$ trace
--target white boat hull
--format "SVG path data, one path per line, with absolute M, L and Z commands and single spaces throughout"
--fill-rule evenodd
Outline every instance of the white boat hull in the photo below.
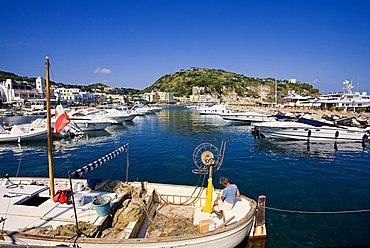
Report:
M 280 139 L 301 140 L 309 141 L 328 142 L 362 142 L 365 134 L 365 131 L 336 128 L 334 127 L 318 127 L 302 126 L 298 125 L 296 126 L 292 125 L 282 126 L 266 126 L 262 124 L 255 124 L 255 130 L 261 134 L 266 138 Z
M 246 122 L 252 123 L 253 122 L 260 122 L 273 121 L 276 119 L 274 118 L 263 114 L 253 113 L 247 114 L 239 113 L 241 114 L 235 113 L 228 113 L 219 115 L 225 120 L 229 121 Z
M 77 244 L 82 248 L 93 248 L 97 247 L 118 248 L 160 248 L 169 247 L 206 248 L 214 247 L 233 248 L 242 242 L 249 234 L 253 223 L 253 219 L 249 219 L 251 220 L 239 227 L 235 228 L 212 235 L 203 235 L 188 237 L 177 237 L 175 240 L 162 238 L 142 239 L 130 239 L 116 240 L 113 242 L 101 239 L 99 243 L 95 240 L 95 244 L 87 239 L 78 239 Z M 16 238 L 15 240 L 17 244 L 22 244 L 27 243 L 28 245 L 49 246 L 65 245 L 71 241 L 57 241 L 43 240 L 43 241 L 25 238 L 20 239 Z
M 37 130 L 36 130 L 25 133 L 19 135 L 5 134 L 0 134 L 0 143 L 13 142 L 31 141 L 42 140 L 46 140 L 47 138 L 47 131 L 46 129 L 40 130 L 41 129 Z
M 102 121 L 84 120 L 71 120 L 83 131 L 88 131 L 103 130 L 108 127 L 111 123 L 112 122 L 106 121 Z

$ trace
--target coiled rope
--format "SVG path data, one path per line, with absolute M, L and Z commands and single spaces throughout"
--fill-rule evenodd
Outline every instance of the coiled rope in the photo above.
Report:
M 344 214 L 361 213 L 370 212 L 370 209 L 355 210 L 351 210 L 333 211 L 313 211 L 295 210 L 290 210 L 277 208 L 269 207 L 265 206 L 266 209 L 275 211 L 288 213 L 301 214 Z

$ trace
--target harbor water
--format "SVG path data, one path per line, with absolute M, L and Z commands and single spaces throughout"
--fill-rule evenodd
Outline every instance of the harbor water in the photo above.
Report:
M 221 141 L 226 141 L 227 145 L 224 162 L 220 170 L 214 173 L 214 186 L 219 187 L 218 180 L 221 175 L 228 176 L 233 183 L 237 184 L 241 193 L 255 199 L 260 195 L 267 195 L 266 206 L 286 210 L 309 211 L 305 213 L 292 213 L 266 209 L 267 234 L 268 232 L 267 247 L 314 247 L 357 246 L 370 244 L 370 212 L 338 214 L 335 211 L 370 209 L 370 161 L 369 148 L 362 148 L 361 144 L 338 144 L 335 148 L 333 143 L 321 144 L 306 144 L 305 142 L 256 140 L 251 134 L 251 127 L 247 125 L 237 125 L 226 122 L 218 116 L 201 116 L 182 107 L 164 108 L 160 113 L 135 118 L 133 122 L 109 127 L 106 131 L 88 133 L 82 137 L 66 140 L 62 139 L 54 141 L 54 164 L 56 177 L 67 177 L 67 172 L 80 167 L 114 150 L 129 141 L 129 181 L 135 180 L 177 184 L 196 185 L 199 177 L 191 172 L 196 167 L 193 162 L 192 155 L 196 146 L 206 141 L 219 147 Z M 0 144 L 0 175 L 48 177 L 47 162 L 47 141 L 17 144 Z M 117 180 L 125 180 L 127 156 L 123 154 L 86 176 Z M 5 119 L 12 123 L 29 121 L 31 117 L 10 117 Z M 333 212 L 333 213 L 318 214 L 314 212 Z

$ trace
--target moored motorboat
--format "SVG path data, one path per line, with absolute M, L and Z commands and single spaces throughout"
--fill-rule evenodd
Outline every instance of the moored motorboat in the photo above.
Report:
M 279 121 L 256 123 L 254 124 L 254 130 L 259 137 L 279 139 L 305 140 L 323 142 L 329 141 L 330 142 L 367 142 L 369 135 L 369 129 L 365 129 L 353 127 L 348 127 L 340 126 L 322 121 L 305 119 L 306 118 L 301 118 L 296 121 Z
M 0 128 L 0 142 L 16 142 L 27 141 L 42 140 L 46 140 L 47 138 L 47 130 L 45 126 L 45 124 L 42 119 L 38 119 L 30 123 L 21 124 L 17 125 L 13 125 L 11 129 L 9 130 L 5 130 L 1 125 Z
M 253 111 L 245 111 L 241 112 L 232 112 L 218 114 L 225 120 L 230 121 L 246 122 L 249 123 L 255 122 L 259 122 L 274 121 L 275 119 L 273 116 Z
M 203 106 L 196 108 L 199 114 L 204 115 L 218 115 L 226 113 L 231 112 L 231 111 L 227 109 L 227 105 L 223 104 L 215 104 L 217 105 L 209 106 Z

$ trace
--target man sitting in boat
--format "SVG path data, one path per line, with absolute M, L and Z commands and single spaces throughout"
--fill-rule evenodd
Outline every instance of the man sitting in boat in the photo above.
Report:
M 214 202 L 213 209 L 212 207 L 212 212 L 216 213 L 218 216 L 222 215 L 222 211 L 228 210 L 232 209 L 236 200 L 235 197 L 240 197 L 240 193 L 237 186 L 235 184 L 231 184 L 228 178 L 224 176 L 223 175 L 220 179 L 220 184 L 224 186 L 225 187 L 222 191 L 222 196 L 217 198 Z

